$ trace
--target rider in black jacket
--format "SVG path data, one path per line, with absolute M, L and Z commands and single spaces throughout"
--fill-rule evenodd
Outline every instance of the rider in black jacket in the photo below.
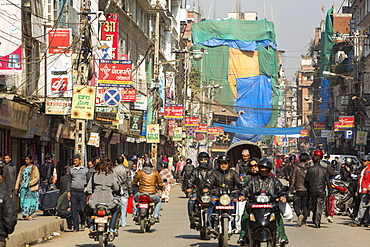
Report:
M 183 168 L 180 175 L 181 176 L 183 177 L 182 189 L 185 190 L 187 189 L 187 186 L 191 177 L 191 175 L 193 172 L 195 168 L 193 164 L 192 165 L 192 161 L 189 157 L 186 161 L 186 165 Z
M 13 205 L 13 200 L 6 191 L 1 188 L 0 189 L 0 246 L 6 246 L 6 238 L 7 238 L 9 234 L 13 233 L 15 225 L 16 225 L 17 221 L 17 215 L 14 204 Z
M 202 191 L 203 190 L 208 177 L 210 173 L 209 166 L 210 157 L 209 157 L 208 153 L 204 152 L 200 152 L 202 153 L 199 153 L 197 158 L 199 165 L 197 168 L 195 168 L 191 174 L 189 179 L 186 184 L 187 184 L 187 192 L 189 192 L 194 191 L 194 192 L 188 201 L 188 212 L 190 223 L 190 227 L 191 229 L 195 229 L 195 220 L 193 216 L 193 213 L 195 208 L 195 204 L 197 200 L 197 195 L 198 191 Z

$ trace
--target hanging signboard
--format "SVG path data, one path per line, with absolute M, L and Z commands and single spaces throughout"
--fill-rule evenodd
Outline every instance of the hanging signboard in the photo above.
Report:
M 159 124 L 148 124 L 147 127 L 147 136 L 146 134 L 147 143 L 160 143 L 159 126 Z
M 117 126 L 119 123 L 119 116 L 117 113 L 109 112 L 98 112 L 94 113 L 96 114 L 95 120 L 96 120 L 98 124 L 100 124 L 104 126 Z
M 198 133 L 207 133 L 207 124 L 200 124 L 199 126 L 195 128 L 195 132 Z
M 353 116 L 340 116 L 339 119 L 339 128 L 342 129 L 351 128 L 355 127 L 355 117 Z
M 143 111 L 135 110 L 131 110 L 130 113 L 131 117 L 130 120 L 130 124 L 129 131 L 131 135 L 141 136 L 142 127 L 143 119 Z
M 334 130 L 335 132 L 344 131 L 344 129 L 340 129 L 339 127 L 340 123 L 339 122 L 335 122 L 334 125 Z
M 142 95 L 136 95 L 136 102 L 134 102 L 134 109 L 139 110 L 147 110 L 148 105 L 147 102 L 148 101 L 146 96 Z
M 164 108 L 164 118 L 167 119 L 183 119 L 184 115 L 184 109 L 183 105 L 172 104 L 170 105 L 165 105 Z
M 132 60 L 118 60 L 100 59 L 99 62 L 98 85 L 102 87 L 129 87 L 132 83 Z
M 218 131 L 217 127 L 208 127 L 207 132 L 210 136 L 210 134 L 213 135 L 218 135 Z
M 334 131 L 330 130 L 321 130 L 321 137 L 324 138 L 330 138 L 332 136 L 332 132 Z
M 366 131 L 357 131 L 356 134 L 356 145 L 359 145 L 366 146 L 367 142 L 367 140 L 368 132 Z
M 314 122 L 314 129 L 317 130 L 321 130 L 325 129 L 325 123 L 321 122 Z
M 87 145 L 98 147 L 99 147 L 100 140 L 99 133 L 91 132 L 90 131 L 89 139 Z
M 45 108 L 45 114 L 52 115 L 67 115 L 71 114 L 71 112 L 72 102 L 70 98 L 67 98 L 63 99 L 46 99 Z
M 136 102 L 136 89 L 121 89 L 122 99 L 123 102 Z
M 105 16 L 106 20 L 101 29 L 101 39 L 104 40 L 112 41 L 112 58 L 114 59 L 118 59 L 118 51 L 119 31 L 119 15 L 117 14 L 106 14 Z
M 92 120 L 94 119 L 95 97 L 96 93 L 96 89 L 97 88 L 83 85 L 74 85 L 73 89 L 72 108 L 71 118 Z
M 174 130 L 173 137 L 173 141 L 182 141 L 182 127 L 175 127 Z
M 184 125 L 187 127 L 195 127 L 199 126 L 199 117 L 195 117 L 187 116 L 186 115 Z
M 224 128 L 222 127 L 217 127 L 218 131 L 218 136 L 220 136 L 224 135 Z
M 300 136 L 303 137 L 308 137 L 309 135 L 309 130 L 300 130 Z

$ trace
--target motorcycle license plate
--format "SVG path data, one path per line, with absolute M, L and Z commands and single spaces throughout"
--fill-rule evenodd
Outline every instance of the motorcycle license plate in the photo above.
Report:
M 272 208 L 272 204 L 254 204 L 250 206 L 252 207 L 250 208 Z
M 148 209 L 149 205 L 145 203 L 142 203 L 138 205 L 138 207 L 144 209 Z
M 216 210 L 233 210 L 234 208 L 234 206 L 216 206 L 216 208 L 215 206 Z
M 106 217 L 99 217 L 95 218 L 95 223 L 108 223 L 108 218 Z

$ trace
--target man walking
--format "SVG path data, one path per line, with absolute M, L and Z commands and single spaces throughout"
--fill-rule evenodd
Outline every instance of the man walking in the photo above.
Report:
M 17 214 L 12 200 L 7 192 L 1 188 L 0 189 L 0 247 L 5 247 L 6 245 L 6 238 L 7 238 L 9 234 L 13 233 L 15 225 L 16 225 L 17 221 Z
M 12 197 L 14 196 L 14 192 L 15 184 L 17 176 L 17 172 L 15 164 L 14 164 L 10 155 L 11 154 L 5 154 L 4 157 L 4 165 L 7 166 L 7 169 L 9 173 L 10 179 L 10 188 L 11 188 L 9 196 Z
M 320 155 L 321 151 L 315 151 L 312 160 L 314 165 L 308 169 L 307 173 L 305 177 L 304 184 L 308 192 L 311 199 L 312 209 L 313 215 L 312 217 L 315 228 L 320 228 L 321 221 L 321 217 L 325 202 L 326 192 L 325 188 L 327 187 L 329 191 L 329 195 L 332 194 L 332 188 L 329 179 L 329 175 L 326 168 L 325 168 L 320 164 L 322 155 Z
M 126 214 L 129 195 L 132 194 L 131 187 L 130 172 L 129 168 L 125 167 L 124 164 L 124 157 L 120 156 L 117 159 L 117 166 L 113 168 L 113 173 L 115 174 L 118 184 L 123 192 L 123 195 L 118 197 L 121 205 L 121 215 L 120 226 L 122 227 L 126 226 Z
M 70 169 L 67 187 L 67 195 L 71 202 L 71 206 L 73 221 L 74 231 L 79 231 L 80 220 L 79 215 L 81 217 L 81 221 L 82 229 L 86 228 L 85 227 L 85 218 L 83 210 L 86 205 L 86 201 L 87 199 L 84 193 L 84 189 L 89 181 L 90 177 L 88 168 L 83 166 L 81 161 L 80 154 L 75 154 L 73 157 L 73 162 L 74 166 Z

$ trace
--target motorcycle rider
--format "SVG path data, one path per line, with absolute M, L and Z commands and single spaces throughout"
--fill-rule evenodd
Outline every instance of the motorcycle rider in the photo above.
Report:
M 282 183 L 275 177 L 270 174 L 273 167 L 272 163 L 270 162 L 268 158 L 262 158 L 258 163 L 259 172 L 258 175 L 250 179 L 246 186 L 245 190 L 243 190 L 239 199 L 244 201 L 245 196 L 249 196 L 259 191 L 264 191 L 274 195 L 280 196 L 280 201 L 285 204 L 286 200 L 286 195 L 280 194 L 283 189 Z M 281 239 L 281 243 L 283 246 L 289 244 L 288 238 L 285 232 L 284 223 L 279 210 L 277 207 L 275 214 L 276 216 L 276 221 L 278 225 L 277 228 Z M 243 239 L 239 239 L 240 246 L 244 246 L 249 243 L 248 235 L 246 231 L 245 236 L 247 237 L 245 244 Z M 247 219 L 249 218 L 249 214 L 247 213 Z M 245 229 L 247 231 L 247 225 Z
M 188 214 L 190 222 L 190 227 L 191 229 L 195 229 L 195 220 L 193 214 L 195 208 L 195 204 L 197 200 L 197 195 L 200 191 L 207 192 L 209 192 L 204 190 L 205 184 L 210 173 L 209 166 L 209 162 L 210 158 L 207 152 L 201 152 L 200 154 L 199 152 L 197 159 L 199 166 L 193 170 L 187 183 L 187 187 L 186 191 L 191 192 L 193 188 L 196 188 L 195 192 L 191 195 L 188 201 Z M 187 161 L 187 163 L 189 159 L 191 161 L 189 158 Z M 185 171 L 185 166 L 184 169 Z
M 132 186 L 139 187 L 139 192 L 134 196 L 134 200 L 137 202 L 139 198 L 142 194 L 148 194 L 151 199 L 155 205 L 153 214 L 157 222 L 159 222 L 161 205 L 161 199 L 156 190 L 157 186 L 161 191 L 163 188 L 163 184 L 161 179 L 157 170 L 153 170 L 151 161 L 148 159 L 144 162 L 142 170 L 137 172 L 132 182 Z M 134 205 L 134 217 L 135 215 L 134 221 L 136 221 L 137 213 L 137 208 L 135 203 Z
M 240 182 L 238 173 L 234 170 L 230 168 L 229 161 L 229 157 L 226 155 L 222 155 L 218 158 L 219 168 L 219 169 L 212 171 L 212 172 L 209 176 L 206 184 L 205 185 L 204 192 L 208 192 L 210 189 L 217 190 L 221 188 L 228 188 L 232 191 L 233 190 L 241 190 L 242 188 Z M 211 200 L 209 206 L 208 211 L 208 215 L 211 215 L 214 211 L 215 204 L 216 202 Z
M 190 178 L 191 178 L 191 175 L 195 168 L 192 163 L 192 161 L 189 157 L 186 161 L 186 165 L 183 168 L 181 172 L 180 176 L 183 177 L 182 189 L 184 192 L 187 188 L 188 183 Z

